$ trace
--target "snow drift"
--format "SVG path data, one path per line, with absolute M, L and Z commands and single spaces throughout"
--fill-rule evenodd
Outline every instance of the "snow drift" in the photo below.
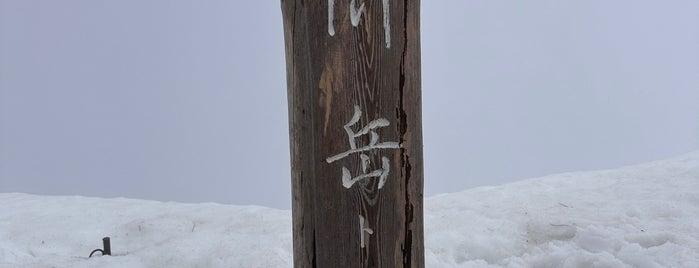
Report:
M 699 151 L 673 159 L 612 170 L 560 174 L 493 187 L 485 187 L 427 198 L 425 207 L 426 263 L 428 267 L 699 267 Z M 260 207 L 210 204 L 187 204 L 121 199 L 105 199 L 81 197 L 55 197 L 9 193 L 0 195 L 0 267 L 290 267 L 292 262 L 291 212 Z M 102 236 L 111 236 L 113 256 L 86 258 L 91 249 L 100 248 Z

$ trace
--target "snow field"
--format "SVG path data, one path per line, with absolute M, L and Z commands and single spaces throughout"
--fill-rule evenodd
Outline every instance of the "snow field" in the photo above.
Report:
M 426 199 L 425 206 L 426 267 L 699 267 L 699 151 L 673 159 L 612 170 L 560 174 L 493 187 L 482 187 L 451 194 L 443 194 Z M 0 268 L 25 267 L 292 267 L 291 211 L 250 206 L 169 203 L 124 199 L 40 196 L 12 193 L 0 194 Z M 102 236 L 111 236 L 113 256 L 86 258 L 93 249 L 102 247 Z

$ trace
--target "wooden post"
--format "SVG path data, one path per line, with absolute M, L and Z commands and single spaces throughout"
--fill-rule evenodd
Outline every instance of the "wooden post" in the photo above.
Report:
M 281 0 L 284 24 L 290 131 L 293 209 L 294 267 L 424 267 L 423 216 L 423 171 L 422 148 L 419 9 L 420 0 Z

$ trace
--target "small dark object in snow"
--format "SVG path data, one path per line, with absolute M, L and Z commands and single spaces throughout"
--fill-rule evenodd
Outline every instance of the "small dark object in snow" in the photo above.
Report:
M 103 249 L 96 249 L 91 252 L 89 256 L 89 258 L 92 257 L 93 254 L 97 252 L 101 252 L 103 256 L 106 255 L 111 255 L 111 250 L 110 239 L 109 237 L 105 237 L 101 240 L 103 240 Z

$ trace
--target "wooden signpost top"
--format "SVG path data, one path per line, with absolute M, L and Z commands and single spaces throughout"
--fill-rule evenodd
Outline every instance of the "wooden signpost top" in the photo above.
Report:
M 286 51 L 293 201 L 294 267 L 424 267 L 423 224 L 423 181 L 420 60 L 419 0 L 282 0 Z

